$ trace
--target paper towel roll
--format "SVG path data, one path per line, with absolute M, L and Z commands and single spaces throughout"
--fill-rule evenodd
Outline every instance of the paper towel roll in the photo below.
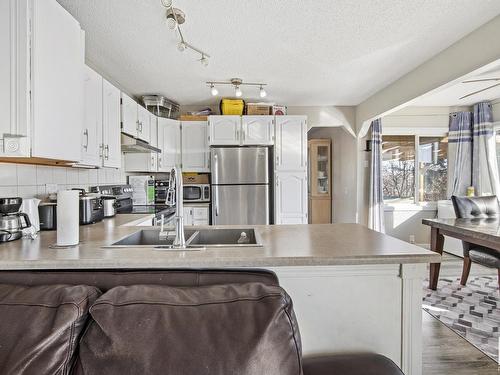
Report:
M 67 190 L 58 192 L 57 197 L 57 246 L 70 246 L 77 245 L 79 241 L 79 192 Z

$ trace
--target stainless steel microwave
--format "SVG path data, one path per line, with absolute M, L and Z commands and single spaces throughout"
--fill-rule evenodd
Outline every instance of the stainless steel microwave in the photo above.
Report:
M 184 184 L 183 189 L 183 202 L 210 202 L 210 184 Z

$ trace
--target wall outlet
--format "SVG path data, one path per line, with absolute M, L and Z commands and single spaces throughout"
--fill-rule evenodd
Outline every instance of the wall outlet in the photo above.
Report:
M 413 234 L 409 236 L 409 241 L 411 244 L 415 244 L 415 234 L 414 236 Z

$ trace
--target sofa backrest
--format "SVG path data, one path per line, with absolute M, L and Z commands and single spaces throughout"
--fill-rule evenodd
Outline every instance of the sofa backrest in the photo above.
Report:
M 104 292 L 117 286 L 123 286 L 140 284 L 157 285 L 162 285 L 176 287 L 198 286 L 209 285 L 256 282 L 271 285 L 278 286 L 279 282 L 277 277 L 272 271 L 256 269 L 166 269 L 136 270 L 119 269 L 115 270 L 44 270 L 0 271 L 0 284 L 11 284 L 29 286 L 61 284 L 94 286 Z

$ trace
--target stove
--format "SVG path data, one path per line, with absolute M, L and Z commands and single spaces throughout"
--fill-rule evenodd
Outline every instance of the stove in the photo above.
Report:
M 116 198 L 116 209 L 117 213 L 125 213 L 128 211 L 130 211 L 133 206 L 132 203 L 132 195 L 133 189 L 131 185 L 104 185 L 100 186 L 93 186 L 89 188 L 92 193 L 99 193 L 106 196 L 111 196 Z

